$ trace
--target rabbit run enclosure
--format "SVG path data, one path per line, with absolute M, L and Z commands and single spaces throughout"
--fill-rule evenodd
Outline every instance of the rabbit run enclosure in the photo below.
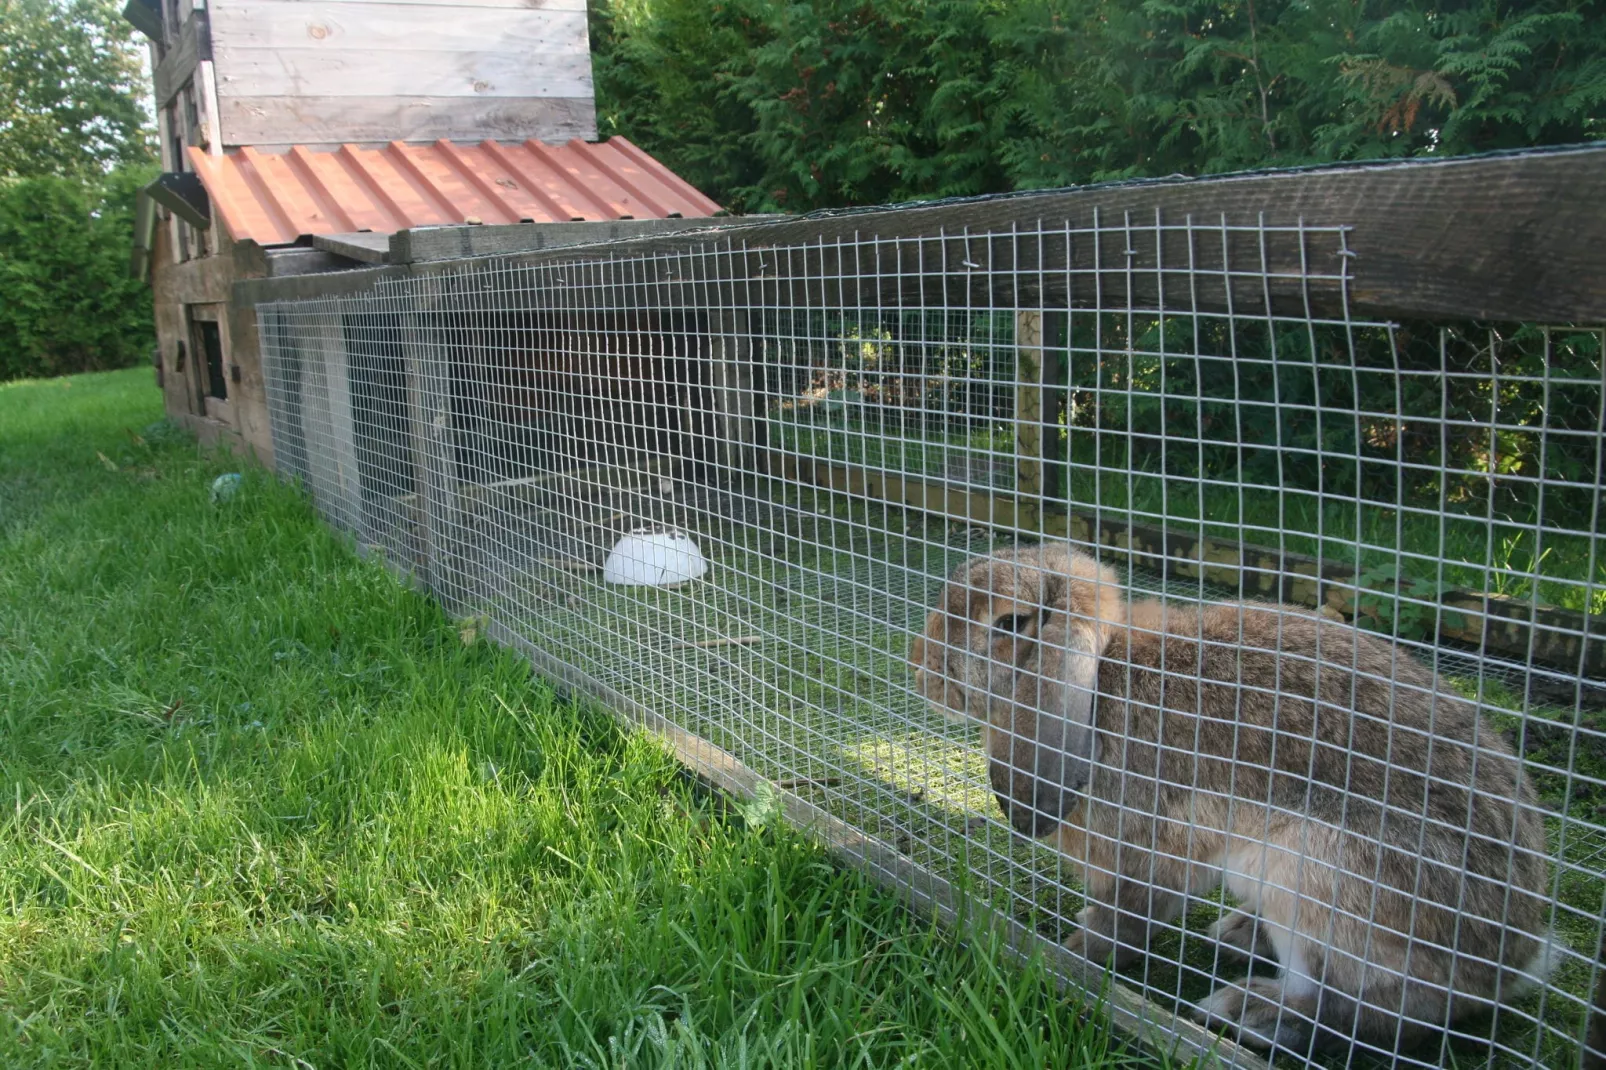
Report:
M 1072 986 L 1107 989 L 1108 1013 L 1155 1044 L 1236 1065 L 1574 1065 L 1597 1058 L 1606 863 L 1606 547 L 1599 538 L 1606 416 L 1605 150 L 1124 184 L 857 212 L 386 272 L 325 297 L 255 288 L 277 469 L 302 481 L 328 521 L 569 687 L 658 732 L 698 773 L 778 810 L 947 921 L 997 926 L 1021 953 L 1043 953 Z

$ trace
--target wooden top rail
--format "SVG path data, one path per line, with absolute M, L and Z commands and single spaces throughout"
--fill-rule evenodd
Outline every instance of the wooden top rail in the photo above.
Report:
M 844 211 L 501 257 L 501 263 L 550 264 L 697 253 L 690 279 L 683 260 L 639 263 L 632 278 L 664 288 L 658 299 L 695 307 L 772 306 L 793 300 L 802 278 L 811 280 L 810 304 L 1005 308 L 1035 305 L 1304 314 L 1606 323 L 1606 210 L 1606 145 L 1437 160 L 1411 160 L 1229 175 L 1110 183 L 1077 188 Z M 348 288 L 370 271 L 236 283 L 237 303 L 299 299 Z M 481 258 L 392 268 L 402 274 L 436 274 L 487 261 Z

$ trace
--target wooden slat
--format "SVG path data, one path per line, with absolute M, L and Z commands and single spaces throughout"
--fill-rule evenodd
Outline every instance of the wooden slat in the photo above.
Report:
M 1067 491 L 1067 465 L 1068 441 L 1060 435 L 1061 420 L 1068 419 L 1068 338 L 1069 314 L 1063 310 L 1044 312 L 1041 380 L 1044 385 L 1043 400 L 1044 435 L 1042 443 L 1043 470 L 1042 479 L 1045 495 L 1051 499 L 1061 499 Z
M 325 460 L 331 464 L 331 498 L 326 504 L 330 510 L 339 514 L 346 529 L 360 541 L 372 541 L 366 529 L 361 509 L 361 492 L 356 454 L 356 439 L 350 385 L 350 355 L 347 349 L 343 316 L 331 305 L 326 315 L 318 317 L 311 328 L 316 344 L 303 357 L 305 364 L 321 363 L 324 376 L 326 414 L 330 438 Z
M 468 97 L 481 100 L 499 98 L 583 98 L 593 94 L 590 54 L 570 51 L 542 52 L 502 51 L 440 52 L 424 47 L 374 52 L 355 46 L 337 52 L 313 47 L 235 50 L 217 56 L 220 98 L 259 97 L 315 98 Z
M 311 240 L 314 248 L 366 263 L 383 264 L 389 247 L 390 235 L 364 232 L 313 236 Z
M 755 369 L 749 316 L 747 309 L 724 309 L 717 313 L 718 332 L 712 341 L 712 358 L 714 362 L 714 401 L 717 417 L 720 451 L 718 459 L 723 468 L 718 477 L 724 480 L 743 480 L 758 473 L 758 448 L 766 417 L 754 409 L 762 403 L 755 397 L 754 376 Z
M 304 2 L 277 0 L 230 0 L 212 13 L 211 32 L 214 54 L 226 63 L 249 51 L 307 49 L 336 55 L 352 51 L 385 52 L 425 49 L 440 53 L 467 52 L 587 53 L 588 45 L 585 11 L 536 8 L 457 7 L 449 4 Z
M 571 138 L 593 139 L 597 136 L 594 103 L 588 91 L 583 96 L 522 99 L 401 95 L 359 98 L 336 96 L 264 97 L 221 96 L 219 104 L 224 143 L 229 146 L 250 145 L 267 148 L 297 145 L 334 148 L 347 143 L 381 146 L 393 140 L 415 142 L 444 139 L 466 141 L 482 139 L 566 141 Z
M 194 84 L 200 120 L 199 125 L 203 136 L 199 142 L 209 155 L 221 155 L 223 146 L 218 106 L 215 66 L 212 60 L 201 60 L 198 65 L 196 79 Z
M 1606 323 L 1606 271 L 1600 271 L 1598 250 L 1606 245 L 1606 147 L 1588 147 L 1447 160 L 1396 162 L 1206 178 L 1113 183 L 1070 190 L 830 213 L 729 230 L 700 239 L 717 248 L 731 243 L 750 251 L 732 262 L 741 269 L 738 301 L 752 305 L 784 303 L 794 286 L 787 273 L 831 280 L 859 301 L 999 306 L 1158 307 L 1253 313 L 1264 310 L 1268 293 L 1275 312 L 1341 314 L 1345 307 L 1339 285 L 1308 282 L 1304 269 L 1331 271 L 1348 264 L 1350 313 L 1368 317 L 1432 317 Z M 1305 235 L 1240 233 L 1229 239 L 1234 277 L 1187 274 L 1186 265 L 1220 260 L 1222 218 L 1236 226 L 1306 227 Z M 648 238 L 609 250 L 610 255 L 644 256 L 699 247 L 699 238 Z M 1097 220 L 1104 228 L 1098 239 L 1073 234 L 1068 255 L 1064 238 L 1010 240 L 1015 226 L 1090 228 Z M 913 238 L 900 249 L 880 249 L 883 277 L 858 279 L 856 265 L 876 263 L 875 250 L 854 248 L 851 242 Z M 576 254 L 531 254 L 530 263 Z M 1312 229 L 1348 227 L 1342 238 Z M 1156 242 L 1155 219 L 1171 228 Z M 1263 278 L 1262 265 L 1283 277 Z
M 389 263 L 415 263 L 562 248 L 604 241 L 613 241 L 708 228 L 712 221 L 707 219 L 656 219 L 523 224 L 506 226 L 446 227 L 399 231 L 391 238 Z
M 1016 487 L 1020 524 L 1030 530 L 1040 530 L 1043 500 L 1044 392 L 1042 378 L 1044 367 L 1044 314 L 1040 311 L 1019 311 L 1015 315 L 1016 343 L 1016 398 L 1015 403 L 1016 453 Z
M 306 482 L 314 504 L 326 521 L 338 529 L 346 530 L 344 489 L 340 481 L 336 423 L 332 412 L 330 380 L 330 361 L 327 352 L 331 345 L 327 323 L 319 322 L 310 326 L 306 337 L 296 343 L 299 351 L 301 381 L 296 385 L 301 399 L 301 415 L 307 462 Z
M 176 41 L 153 71 L 155 100 L 158 111 L 165 107 L 185 84 L 192 80 L 200 60 L 211 58 L 206 27 L 206 11 L 193 11 L 184 22 Z
M 608 256 L 637 257 L 693 249 L 745 248 L 746 252 L 708 260 L 728 275 L 700 286 L 726 286 L 730 304 L 783 304 L 793 286 L 783 272 L 802 269 L 807 245 L 809 272 L 817 281 L 842 268 L 838 295 L 865 302 L 984 302 L 987 307 L 1046 305 L 1125 307 L 1126 301 L 1157 305 L 1161 297 L 1153 241 L 1137 245 L 1131 271 L 1122 252 L 1128 235 L 1113 229 L 1100 242 L 1072 241 L 1070 271 L 1064 270 L 1064 243 L 968 238 L 962 232 L 1007 232 L 1016 224 L 1089 225 L 1093 219 L 1162 218 L 1179 223 L 1191 215 L 1202 227 L 1193 239 L 1204 240 L 1206 219 L 1347 228 L 1351 315 L 1369 317 L 1469 318 L 1591 324 L 1606 323 L 1606 272 L 1599 270 L 1599 251 L 1606 241 L 1606 146 L 1440 161 L 1422 161 L 1207 179 L 1112 184 L 1067 191 L 956 201 L 938 205 L 845 212 L 619 243 L 606 250 Z M 1342 313 L 1341 290 L 1302 283 L 1298 242 L 1273 246 L 1272 265 L 1289 273 L 1288 279 L 1234 278 L 1230 296 L 1238 313 L 1261 311 L 1268 291 L 1275 310 Z M 1220 280 L 1169 272 L 1163 276 L 1166 307 L 1225 311 L 1230 295 Z M 873 237 L 919 239 L 881 256 L 882 267 L 901 262 L 907 274 L 857 279 L 854 265 L 875 263 L 874 250 L 837 249 L 835 243 Z M 579 248 L 522 254 L 522 262 L 569 261 L 585 254 Z M 1168 235 L 1168 264 L 1186 263 L 1186 235 Z M 1337 254 L 1336 238 L 1322 234 L 1325 252 Z M 945 263 L 953 270 L 947 277 L 933 273 Z M 1036 271 L 1040 248 L 1043 264 L 1057 270 Z M 1238 245 L 1256 246 L 1249 234 Z
M 428 306 L 401 314 L 402 343 L 416 485 L 413 490 L 420 505 L 418 537 L 421 551 L 423 580 L 446 602 L 452 560 L 447 556 L 457 525 L 457 504 L 452 476 L 453 459 L 449 425 L 449 404 L 439 385 L 440 352 L 429 324 Z

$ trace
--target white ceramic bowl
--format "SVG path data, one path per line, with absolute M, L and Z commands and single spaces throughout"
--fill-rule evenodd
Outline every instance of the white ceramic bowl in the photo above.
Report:
M 609 554 L 604 566 L 603 578 L 605 583 L 633 586 L 665 586 L 695 580 L 707 574 L 708 564 L 695 541 L 678 531 L 642 528 L 623 536 Z

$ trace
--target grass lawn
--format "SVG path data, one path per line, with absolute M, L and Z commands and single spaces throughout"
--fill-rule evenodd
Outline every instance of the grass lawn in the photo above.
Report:
M 693 787 L 652 740 L 622 733 L 607 716 L 559 701 L 511 654 L 463 636 L 431 603 L 348 551 L 292 490 L 250 471 L 237 501 L 212 505 L 207 485 L 230 466 L 164 425 L 148 369 L 0 386 L 0 1066 L 418 1067 L 435 1066 L 1103 1066 L 1132 1060 L 1097 1019 L 1085 1025 L 1035 968 L 1017 969 L 993 946 L 960 946 L 781 827 L 745 822 Z

